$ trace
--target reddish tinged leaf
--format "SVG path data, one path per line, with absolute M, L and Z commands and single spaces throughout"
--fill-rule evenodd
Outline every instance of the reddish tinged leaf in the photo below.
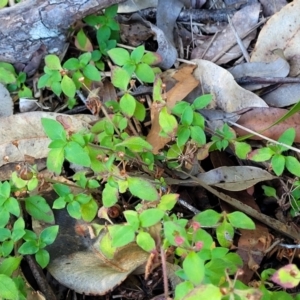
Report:
M 271 278 L 272 281 L 284 288 L 291 288 L 296 287 L 299 283 L 300 279 L 299 276 L 299 270 L 297 266 L 293 264 L 289 264 L 285 266 L 276 271 L 272 277 Z
M 256 132 L 261 132 L 261 134 L 272 139 L 277 140 L 287 129 L 291 128 L 295 128 L 296 133 L 295 142 L 300 142 L 300 113 L 296 113 L 290 117 L 286 120 L 277 125 L 276 125 L 271 128 L 264 131 L 263 130 L 271 125 L 286 114 L 289 110 L 277 108 L 268 107 L 270 108 L 263 107 L 258 108 L 254 108 L 244 113 L 237 122 L 238 124 L 243 126 Z M 242 129 L 235 127 L 233 127 L 236 132 L 239 136 L 246 135 L 250 133 Z M 262 138 L 253 135 L 250 139 L 261 140 Z

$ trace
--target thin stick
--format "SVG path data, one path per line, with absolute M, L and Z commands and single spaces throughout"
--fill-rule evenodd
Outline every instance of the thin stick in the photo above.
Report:
M 241 50 L 246 61 L 246 62 L 250 62 L 250 57 L 244 45 L 242 40 L 241 39 L 238 34 L 230 17 L 228 15 L 228 21 L 231 28 L 236 38 L 237 42 L 237 43 L 239 46 Z
M 223 55 L 233 47 L 236 45 L 236 40 L 235 42 L 229 45 L 227 46 L 229 47 L 224 48 L 224 50 L 220 52 L 212 59 L 211 58 L 211 62 L 215 62 L 214 63 L 220 59 Z M 255 26 L 245 33 L 246 34 L 241 35 L 241 39 L 243 39 L 247 37 L 252 31 L 256 29 L 261 25 L 267 21 L 267 19 L 264 19 L 264 20 L 255 25 Z
M 168 282 L 167 273 L 166 258 L 164 250 L 162 246 L 160 248 L 161 259 L 162 267 L 163 276 L 164 292 L 164 299 L 166 299 L 167 300 L 169 296 Z
M 225 121 L 229 123 L 231 123 L 230 124 L 240 128 L 254 135 L 261 137 L 261 138 L 270 142 L 278 145 L 283 146 L 298 153 L 300 153 L 300 150 L 294 147 L 277 141 L 269 138 L 263 135 L 245 127 L 229 120 Z

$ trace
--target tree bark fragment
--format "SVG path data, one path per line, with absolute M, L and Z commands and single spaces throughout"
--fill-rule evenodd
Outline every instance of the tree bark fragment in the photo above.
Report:
M 12 7 L 0 9 L 0 18 L 1 22 L 0 31 L 0 61 L 15 63 L 22 63 L 26 64 L 31 59 L 32 55 L 42 47 L 46 46 L 47 53 L 61 53 L 66 45 L 66 38 L 70 27 L 75 21 L 83 18 L 88 15 L 95 13 L 104 8 L 125 1 L 123 0 L 31 0 L 27 0 Z

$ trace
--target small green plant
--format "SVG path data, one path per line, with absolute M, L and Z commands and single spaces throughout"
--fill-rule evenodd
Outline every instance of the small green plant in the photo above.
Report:
M 28 88 L 25 83 L 26 83 L 26 73 L 22 72 L 21 71 L 18 75 L 16 72 L 14 68 L 11 64 L 4 62 L 0 62 L 0 83 L 6 85 L 9 92 L 18 92 L 18 97 L 21 98 L 21 97 L 26 98 L 31 98 L 33 97 L 31 89 Z
M 143 45 L 136 48 L 130 53 L 126 50 L 122 48 L 114 48 L 108 51 L 108 55 L 116 65 L 120 66 L 127 71 L 130 78 L 134 74 L 137 78 L 143 82 L 153 83 L 155 78 L 155 71 L 149 66 L 156 64 L 162 60 L 157 54 L 150 52 L 145 53 L 144 54 L 145 50 Z
M 35 176 L 33 172 L 27 170 L 20 166 L 19 172 L 14 172 L 10 182 L 5 181 L 0 184 L 0 253 L 1 262 L 0 267 L 0 276 L 1 280 L 0 287 L 0 297 L 4 299 L 26 299 L 26 290 L 24 281 L 21 276 L 15 276 L 14 273 L 19 267 L 22 259 L 22 255 L 26 255 L 35 254 L 36 261 L 44 268 L 49 262 L 49 253 L 44 248 L 55 240 L 58 230 L 58 226 L 53 226 L 44 230 L 38 237 L 33 231 L 25 229 L 25 224 L 24 220 L 21 216 L 21 208 L 20 201 L 24 201 L 25 205 L 25 210 L 33 217 L 44 222 L 54 223 L 54 217 L 51 209 L 44 198 L 39 195 L 22 198 L 29 191 L 29 187 L 34 188 L 35 184 Z M 27 181 L 18 176 L 25 177 L 28 175 Z M 19 194 L 18 198 L 13 197 L 12 194 Z M 15 221 L 11 224 L 11 219 Z
M 284 207 L 286 204 L 286 197 L 288 200 L 289 206 L 287 207 L 290 207 L 290 213 L 292 217 L 295 217 L 299 215 L 300 211 L 300 181 L 296 179 L 291 185 L 290 189 L 289 190 L 286 186 L 286 191 L 281 197 L 281 199 L 277 194 L 276 189 L 270 186 L 263 185 L 262 188 L 264 192 L 264 193 L 267 197 L 271 197 L 275 198 L 280 204 L 281 202 Z M 280 200 L 283 199 L 284 201 Z
M 79 56 L 79 58 L 71 58 L 64 63 L 62 68 L 59 58 L 55 55 L 50 54 L 45 57 L 45 65 L 44 70 L 45 74 L 41 76 L 38 82 L 38 88 L 42 88 L 46 87 L 51 89 L 57 96 L 60 96 L 62 92 L 66 95 L 68 99 L 68 103 L 69 107 L 73 107 L 76 102 L 75 97 L 76 91 L 82 86 L 81 79 L 93 81 L 100 81 L 101 77 L 99 70 L 91 63 L 92 58 L 92 54 L 88 52 Z
M 108 51 L 109 50 L 116 47 L 117 41 L 119 38 L 118 36 L 120 28 L 118 23 L 115 19 L 117 12 L 118 7 L 116 4 L 105 9 L 104 15 L 91 15 L 83 19 L 85 22 L 96 29 L 96 36 L 99 47 L 100 53 L 106 56 Z
M 205 108 L 211 101 L 213 97 L 210 95 L 204 95 L 195 99 L 191 105 L 187 102 L 182 101 L 177 103 L 173 108 L 171 112 L 180 118 L 180 122 L 177 131 L 177 144 L 179 148 L 185 145 L 187 141 L 191 138 L 193 142 L 195 142 L 198 146 L 202 146 L 206 144 L 206 136 L 204 132 L 205 124 L 205 118 L 196 110 Z
M 226 124 L 212 135 L 211 141 L 207 142 L 205 120 L 199 111 L 207 106 L 212 99 L 211 95 L 198 96 L 191 104 L 180 100 L 171 109 L 164 95 L 163 81 L 157 74 L 159 70 L 152 67 L 162 59 L 154 53 L 146 52 L 143 45 L 130 52 L 121 48 L 116 48 L 119 25 L 115 20 L 117 5 L 105 9 L 104 14 L 85 17 L 84 22 L 95 29 L 98 46 L 93 47 L 83 28 L 77 32 L 75 44 L 83 53 L 77 58 L 71 58 L 62 63 L 56 55 L 49 54 L 45 58 L 44 74 L 39 78 L 38 87 L 50 89 L 57 96 L 65 95 L 70 108 L 75 104 L 76 91 L 102 79 L 99 71 L 105 70 L 105 56 L 110 57 L 111 82 L 121 93 L 119 101 L 108 101 L 100 107 L 105 117 L 83 132 L 72 132 L 64 122 L 45 118 L 41 121 L 46 134 L 50 139 L 47 169 L 57 174 L 61 174 L 64 161 L 84 167 L 90 171 L 77 171 L 73 176 L 73 184 L 62 184 L 49 179 L 57 196 L 51 209 L 45 199 L 37 194 L 41 179 L 35 166 L 19 165 L 18 170 L 12 174 L 10 181 L 0 182 L 0 298 L 11 299 L 27 299 L 23 278 L 14 275 L 14 271 L 18 269 L 23 255 L 33 255 L 41 267 L 46 267 L 49 262 L 49 254 L 45 248 L 55 240 L 59 229 L 56 225 L 48 227 L 38 234 L 25 228 L 25 223 L 21 212 L 23 207 L 32 218 L 53 224 L 54 220 L 53 209 L 66 209 L 73 218 L 91 222 L 98 212 L 98 203 L 93 196 L 101 190 L 101 207 L 104 211 L 121 204 L 120 198 L 129 199 L 121 216 L 123 223 L 115 224 L 104 225 L 92 224 L 96 232 L 106 231 L 99 245 L 99 251 L 108 259 L 112 259 L 118 248 L 135 242 L 155 260 L 169 252 L 178 266 L 176 274 L 182 282 L 175 287 L 173 299 L 247 299 L 251 297 L 270 299 L 289 299 L 289 295 L 284 291 L 276 292 L 268 290 L 271 280 L 284 288 L 295 287 L 299 282 L 299 270 L 291 264 L 277 271 L 270 269 L 262 271 L 259 288 L 251 288 L 238 281 L 242 260 L 238 254 L 230 251 L 235 237 L 235 228 L 254 230 L 254 222 L 242 212 L 220 212 L 210 209 L 196 214 L 189 220 L 174 213 L 180 195 L 169 192 L 167 184 L 168 174 L 176 171 L 183 172 L 197 159 L 199 148 L 222 151 L 231 146 L 239 158 L 250 158 L 256 161 L 271 161 L 274 173 L 279 176 L 285 168 L 299 177 L 299 162 L 293 156 L 283 156 L 286 146 L 270 144 L 249 154 L 251 148 L 248 143 L 237 141 L 234 131 Z M 153 154 L 153 147 L 142 134 L 137 135 L 132 128 L 133 118 L 142 122 L 146 119 L 146 105 L 134 97 L 132 91 L 136 77 L 140 82 L 153 83 L 153 100 L 151 111 L 155 113 L 159 136 L 165 139 L 166 147 L 157 154 Z M 10 64 L 0 63 L 0 81 L 7 85 L 10 91 L 17 91 L 24 96 L 28 91 L 24 84 L 27 76 L 23 73 L 17 74 Z M 295 181 L 291 190 L 290 199 L 294 215 L 298 215 L 300 203 L 299 181 Z M 290 128 L 279 139 L 279 143 L 292 145 L 296 133 Z M 263 186 L 266 195 L 277 197 L 274 188 Z M 169 169 L 161 176 L 162 167 Z M 76 186 L 76 192 L 71 188 Z
M 278 140 L 279 144 L 274 144 L 276 145 L 270 143 L 267 147 L 264 147 L 254 151 L 248 155 L 249 159 L 259 162 L 266 161 L 270 161 L 273 170 L 276 175 L 279 176 L 282 174 L 285 168 L 291 173 L 296 176 L 300 177 L 300 163 L 295 157 L 291 156 L 286 156 L 282 154 L 284 152 L 288 150 L 285 146 L 281 145 L 280 143 L 290 146 L 293 144 L 295 137 L 296 133 L 294 128 L 289 128 L 280 136 Z

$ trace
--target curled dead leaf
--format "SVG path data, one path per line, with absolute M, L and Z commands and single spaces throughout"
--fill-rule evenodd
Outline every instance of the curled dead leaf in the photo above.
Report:
M 197 59 L 192 61 L 197 64 L 198 68 L 194 72 L 194 77 L 201 82 L 201 88 L 205 94 L 212 94 L 214 98 L 213 101 L 213 105 L 218 108 L 226 112 L 233 112 L 241 110 L 245 108 L 254 107 L 266 107 L 268 106 L 263 100 L 253 93 L 242 88 L 236 83 L 232 75 L 226 70 L 209 61 Z

